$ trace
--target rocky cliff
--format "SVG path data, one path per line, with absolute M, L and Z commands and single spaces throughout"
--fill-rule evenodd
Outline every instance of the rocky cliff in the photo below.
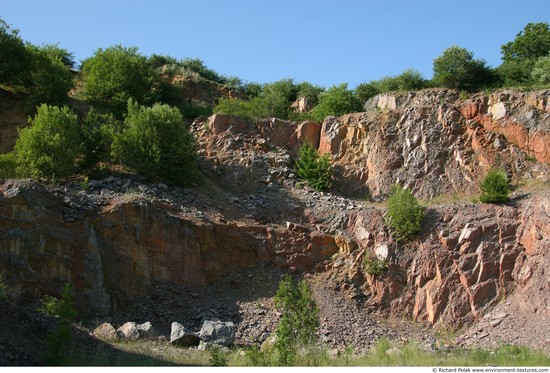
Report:
M 170 188 L 162 184 L 149 184 L 134 175 L 111 177 L 86 183 L 70 182 L 60 186 L 47 186 L 29 180 L 3 181 L 0 187 L 0 268 L 15 298 L 26 302 L 46 293 L 57 294 L 66 280 L 76 285 L 80 307 L 91 314 L 103 315 L 116 311 L 165 284 L 195 288 L 224 279 L 231 284 L 237 274 L 265 265 L 294 273 L 309 273 L 314 284 L 349 297 L 362 310 L 411 319 L 432 325 L 456 327 L 476 322 L 504 297 L 534 317 L 548 317 L 550 288 L 548 274 L 550 238 L 548 179 L 549 120 L 548 91 L 525 93 L 507 91 L 461 99 L 456 91 L 432 90 L 415 93 L 379 96 L 366 103 L 367 112 L 327 118 L 322 124 L 313 122 L 298 123 L 274 119 L 250 122 L 219 114 L 196 122 L 191 126 L 198 140 L 201 165 L 208 179 L 205 186 L 194 188 Z M 418 197 L 427 198 L 454 193 L 475 195 L 480 178 L 490 166 L 503 166 L 516 184 L 528 183 L 539 187 L 516 191 L 510 204 L 500 206 L 471 203 L 470 198 L 439 204 L 429 203 L 419 240 L 404 246 L 393 242 L 384 226 L 385 208 L 379 203 L 397 181 L 411 188 Z M 292 166 L 300 145 L 307 141 L 331 156 L 336 168 L 334 189 L 326 193 L 316 193 L 297 182 Z M 376 257 L 389 262 L 389 269 L 380 275 L 369 274 L 364 265 L 365 257 Z

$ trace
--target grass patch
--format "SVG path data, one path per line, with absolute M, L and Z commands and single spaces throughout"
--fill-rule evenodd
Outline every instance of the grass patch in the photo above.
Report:
M 418 343 L 394 344 L 383 337 L 371 350 L 364 354 L 356 355 L 350 346 L 337 355 L 327 348 L 317 347 L 303 348 L 299 350 L 293 362 L 294 366 L 492 366 L 550 366 L 550 357 L 541 352 L 518 346 L 502 345 L 492 350 L 477 348 L 470 349 L 458 348 L 432 352 L 423 350 Z M 81 366 L 212 366 L 212 356 L 208 350 L 204 351 L 175 347 L 163 342 L 140 341 L 128 342 L 120 341 L 86 353 L 73 353 L 64 360 L 62 365 Z M 258 348 L 236 348 L 223 357 L 228 366 L 277 366 L 279 359 L 276 351 L 260 356 Z

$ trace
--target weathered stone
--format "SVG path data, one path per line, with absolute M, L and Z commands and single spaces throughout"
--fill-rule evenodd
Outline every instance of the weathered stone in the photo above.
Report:
M 159 334 L 156 330 L 152 325 L 150 321 L 145 323 L 136 325 L 140 335 L 140 338 L 147 338 L 145 339 L 151 338 L 155 338 L 159 336 Z
M 218 344 L 224 346 L 228 346 L 232 344 L 234 340 L 235 336 L 235 325 L 231 322 L 227 322 L 207 320 L 203 324 L 199 333 L 199 338 L 203 341 L 211 343 Z
M 492 119 L 497 120 L 501 119 L 505 117 L 507 113 L 507 109 L 505 104 L 503 103 L 505 102 L 499 102 L 489 107 L 489 113 L 492 114 Z
M 182 325 L 174 321 L 171 325 L 170 344 L 176 345 L 184 347 L 195 347 L 199 345 L 200 341 L 199 337 L 196 334 L 189 331 Z
M 118 338 L 117 332 L 113 326 L 109 323 L 104 323 L 94 329 L 93 334 L 95 336 L 98 338 L 105 340 L 114 340 Z
M 383 261 L 388 260 L 389 256 L 389 250 L 388 246 L 384 244 L 377 247 L 374 251 L 376 256 L 378 260 L 382 260 Z
M 127 322 L 117 329 L 117 334 L 120 339 L 127 340 L 136 340 L 140 338 L 140 334 L 135 322 Z

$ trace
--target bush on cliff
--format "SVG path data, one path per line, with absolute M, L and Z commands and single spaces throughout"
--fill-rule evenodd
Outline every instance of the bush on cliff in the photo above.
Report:
M 282 315 L 275 331 L 277 338 L 275 345 L 279 358 L 279 364 L 284 366 L 291 365 L 297 352 L 298 347 L 306 346 L 315 341 L 317 331 L 319 327 L 318 308 L 312 296 L 310 288 L 304 280 L 296 284 L 290 275 L 286 275 L 279 284 L 274 300 L 276 308 L 282 312 Z
M 421 231 L 421 224 L 424 214 L 423 208 L 419 205 L 417 200 L 409 190 L 403 188 L 397 184 L 392 189 L 391 194 L 387 202 L 388 210 L 385 223 L 390 229 L 392 236 L 399 242 L 404 242 L 409 241 Z
M 505 85 L 509 86 L 518 85 L 523 85 L 533 83 L 538 84 L 536 80 L 532 82 L 532 71 L 538 60 L 547 56 L 550 51 L 550 29 L 548 23 L 543 22 L 539 23 L 529 23 L 517 34 L 515 39 L 501 46 L 501 51 L 503 63 L 497 69 L 500 75 L 503 77 Z
M 115 134 L 112 149 L 113 158 L 130 167 L 149 179 L 160 180 L 176 185 L 183 185 L 198 181 L 200 175 L 195 141 L 184 122 L 181 112 L 176 108 L 166 105 L 156 104 L 151 107 L 140 106 L 131 99 L 128 102 L 128 111 L 122 131 Z
M 328 154 L 320 156 L 317 150 L 312 147 L 309 143 L 305 143 L 299 150 L 298 158 L 295 164 L 295 168 L 297 173 L 298 178 L 306 181 L 308 185 L 317 191 L 326 190 L 330 185 L 332 174 L 332 167 L 330 163 L 330 158 Z
M 312 109 L 312 115 L 315 120 L 322 121 L 328 116 L 331 115 L 338 116 L 349 113 L 358 112 L 362 110 L 362 104 L 358 97 L 354 93 L 353 91 L 348 89 L 346 82 L 337 86 L 334 86 L 319 95 L 319 104 Z
M 491 168 L 488 172 L 486 176 L 480 184 L 480 188 L 481 192 L 480 197 L 480 201 L 484 203 L 500 203 L 505 202 L 509 200 L 510 186 L 505 172 L 501 169 L 497 169 Z
M 433 62 L 433 83 L 437 86 L 454 89 L 473 90 L 492 85 L 494 84 L 496 77 L 492 70 L 486 66 L 485 60 L 475 59 L 473 53 L 463 48 L 454 45 L 446 49 L 441 56 L 437 57 Z
M 0 84 L 14 85 L 19 86 L 25 85 L 28 81 L 28 77 L 31 70 L 31 58 L 27 50 L 23 41 L 19 36 L 19 31 L 10 27 L 7 23 L 0 19 Z
M 65 101 L 69 92 L 74 86 L 73 74 L 71 70 L 74 66 L 74 62 L 72 54 L 56 45 L 51 45 L 35 46 L 28 44 L 26 45 L 28 52 L 31 57 L 32 67 L 29 77 L 29 91 L 43 101 L 50 103 L 61 103 Z
M 29 126 L 20 130 L 14 151 L 18 174 L 33 177 L 43 177 L 51 180 L 71 174 L 74 169 L 76 159 L 79 154 L 79 133 L 77 117 L 67 106 L 59 107 L 44 104 L 37 108 L 37 113 L 34 118 L 29 118 Z
M 116 110 L 123 110 L 129 98 L 136 100 L 141 103 L 147 103 L 151 97 L 153 84 L 155 80 L 155 71 L 149 63 L 147 58 L 139 53 L 137 48 L 133 47 L 127 48 L 120 45 L 116 45 L 105 49 L 97 49 L 93 56 L 82 62 L 82 72 L 85 94 L 90 99 L 104 101 L 113 104 Z

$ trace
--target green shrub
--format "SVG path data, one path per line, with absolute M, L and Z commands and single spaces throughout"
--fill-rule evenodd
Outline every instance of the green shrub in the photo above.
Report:
M 501 51 L 503 63 L 498 68 L 498 72 L 503 78 L 506 85 L 522 85 L 531 83 L 533 69 L 539 59 L 543 58 L 550 53 L 550 29 L 548 23 L 543 22 L 539 23 L 528 23 L 523 30 L 519 32 L 514 40 L 501 46 Z
M 225 83 L 225 78 L 213 70 L 207 67 L 201 59 L 195 58 L 186 58 L 178 64 L 185 69 L 193 72 L 197 74 L 201 77 L 207 80 L 222 84 Z
M 537 60 L 537 61 L 534 65 L 533 69 L 531 73 L 531 77 L 532 83 L 536 86 L 542 87 L 546 87 L 550 86 L 550 54 L 548 55 Z
M 33 177 L 43 177 L 51 180 L 68 175 L 74 170 L 75 160 L 79 153 L 79 132 L 76 115 L 66 106 L 60 107 L 43 104 L 39 107 L 34 118 L 29 118 L 30 126 L 20 130 L 14 149 L 17 165 L 17 173 Z
M 100 49 L 96 50 L 93 56 L 82 62 L 82 72 L 84 83 L 84 89 L 88 98 L 96 100 L 102 100 L 111 101 L 116 105 L 121 106 L 125 106 L 129 98 L 132 98 L 143 104 L 148 102 L 152 92 L 152 88 L 155 77 L 155 72 L 148 59 L 139 53 L 136 47 L 126 48 L 120 45 L 116 45 L 105 49 Z
M 454 45 L 446 49 L 441 56 L 437 57 L 433 62 L 433 83 L 439 86 L 455 89 L 474 90 L 485 86 L 492 85 L 496 78 L 492 70 L 487 67 L 485 61 L 474 58 L 472 52 Z
M 382 260 L 366 255 L 363 262 L 364 268 L 366 273 L 372 276 L 378 276 L 387 271 L 388 269 L 388 263 L 384 260 Z
M 17 177 L 17 163 L 15 153 L 11 152 L 4 154 L 0 154 L 0 179 L 8 179 Z
M 354 91 L 356 96 L 359 100 L 359 101 L 363 103 L 369 99 L 379 94 L 380 92 L 377 82 L 373 81 L 372 81 L 368 83 L 362 83 L 357 86 Z
M 112 115 L 103 115 L 98 113 L 91 108 L 86 114 L 79 127 L 79 134 L 81 143 L 80 147 L 81 151 L 81 156 L 79 160 L 80 167 L 85 168 L 93 167 L 97 162 L 110 160 L 110 149 L 113 141 L 115 130 L 115 122 Z
M 0 18 L 0 84 L 14 85 L 21 86 L 26 85 L 31 69 L 31 57 L 28 52 L 23 41 L 19 36 L 19 31 L 12 28 Z
M 35 46 L 28 44 L 27 48 L 32 59 L 32 71 L 30 75 L 30 92 L 39 98 L 50 103 L 59 103 L 65 101 L 69 92 L 74 86 L 73 74 L 70 69 L 74 64 L 72 55 L 66 50 L 54 45 Z
M 298 158 L 295 164 L 295 168 L 297 173 L 298 178 L 306 181 L 308 185 L 317 191 L 326 190 L 330 185 L 332 174 L 332 167 L 330 163 L 330 157 L 328 153 L 320 156 L 317 150 L 312 147 L 309 143 L 305 143 L 299 150 Z
M 166 181 L 170 184 L 181 185 L 197 182 L 200 175 L 195 141 L 184 122 L 180 111 L 176 108 L 166 105 L 156 104 L 151 107 L 141 106 L 129 99 L 128 106 L 128 113 L 124 123 L 123 130 L 115 135 L 112 147 L 112 156 L 123 164 L 132 168 L 149 179 Z
M 331 115 L 338 116 L 345 114 L 362 111 L 362 104 L 352 90 L 349 90 L 346 82 L 337 86 L 334 86 L 319 95 L 319 104 L 312 109 L 312 114 L 315 119 L 322 122 L 326 117 Z
M 231 115 L 238 117 L 252 120 L 256 118 L 252 102 L 234 98 L 227 98 L 223 97 L 219 99 L 218 104 L 214 107 L 213 112 L 216 113 L 221 113 Z
M 410 240 L 421 231 L 421 224 L 424 214 L 423 208 L 419 205 L 417 200 L 408 189 L 404 189 L 399 185 L 395 185 L 392 189 L 391 194 L 387 202 L 388 210 L 385 223 L 389 228 L 396 241 L 401 242 L 405 242 Z
M 318 308 L 312 297 L 310 289 L 304 279 L 297 285 L 290 275 L 286 275 L 279 284 L 274 300 L 276 308 L 280 310 L 282 314 L 275 332 L 277 337 L 275 344 L 278 354 L 280 364 L 284 366 L 291 365 L 296 355 L 298 347 L 307 346 L 313 343 L 316 338 L 316 333 L 319 327 Z
M 46 296 L 42 299 L 39 311 L 51 317 L 55 317 L 57 322 L 54 329 L 48 333 L 46 340 L 46 353 L 45 357 L 47 365 L 56 365 L 61 363 L 72 340 L 72 324 L 75 320 L 77 315 L 76 306 L 74 300 L 75 291 L 68 282 L 66 283 L 60 298 Z
M 254 345 L 248 349 L 246 353 L 246 356 L 252 366 L 271 366 L 271 360 L 273 353 L 273 348 L 267 348 L 262 351 L 258 345 Z
M 481 202 L 486 203 L 500 203 L 505 202 L 509 200 L 510 186 L 506 174 L 503 170 L 491 168 L 488 172 L 485 178 L 481 181 L 480 186 L 481 193 L 479 198 Z
M 324 92 L 324 88 L 314 85 L 308 82 L 302 82 L 297 85 L 297 93 L 296 98 L 302 98 L 302 97 L 307 99 L 309 105 L 313 106 L 317 105 L 319 99 L 320 93 Z

